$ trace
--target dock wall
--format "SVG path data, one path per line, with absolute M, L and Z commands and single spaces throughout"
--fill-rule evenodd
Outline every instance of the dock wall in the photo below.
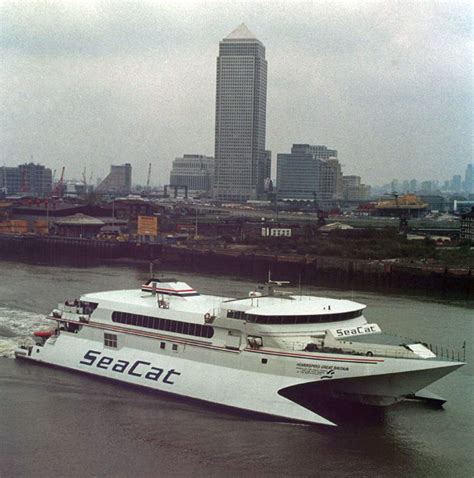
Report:
M 436 296 L 458 298 L 464 300 L 474 300 L 474 277 L 472 269 L 459 269 L 434 266 L 427 266 L 400 264 L 395 262 L 360 260 L 333 257 L 267 254 L 229 249 L 208 249 L 169 245 L 46 236 L 0 235 L 0 257 L 11 256 L 23 258 L 40 258 L 45 262 L 56 263 L 60 259 L 66 258 L 76 264 L 86 265 L 109 259 L 129 258 L 131 260 L 157 260 L 162 267 L 188 271 L 246 277 L 258 281 L 266 281 L 270 270 L 273 279 L 288 280 L 294 285 L 299 283 L 324 287 L 359 290 L 421 293 Z

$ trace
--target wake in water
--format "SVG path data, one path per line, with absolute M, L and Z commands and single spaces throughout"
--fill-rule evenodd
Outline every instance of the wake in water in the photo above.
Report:
M 34 341 L 31 334 L 36 330 L 46 329 L 50 328 L 52 324 L 51 320 L 46 319 L 43 315 L 25 311 L 12 309 L 5 307 L 0 307 L 0 357 L 14 358 L 14 349 L 21 345 L 33 345 Z

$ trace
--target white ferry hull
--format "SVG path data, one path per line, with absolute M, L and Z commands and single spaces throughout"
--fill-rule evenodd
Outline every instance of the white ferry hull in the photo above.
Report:
M 17 357 L 66 368 L 152 389 L 244 410 L 287 419 L 326 425 L 336 425 L 332 421 L 317 413 L 318 409 L 305 402 L 313 395 L 322 394 L 374 405 L 387 405 L 403 399 L 462 365 L 462 363 L 403 359 L 351 357 L 340 355 L 292 354 L 276 353 L 263 349 L 258 350 L 248 349 L 241 350 L 207 349 L 192 344 L 178 343 L 176 352 L 169 350 L 173 341 L 168 342 L 166 351 L 159 350 L 159 340 L 149 339 L 140 349 L 126 346 L 116 349 L 104 347 L 103 343 L 77 334 L 62 332 L 59 336 L 50 338 L 41 346 L 34 346 L 29 353 L 18 353 Z M 304 402 L 297 399 L 300 391 L 304 397 Z

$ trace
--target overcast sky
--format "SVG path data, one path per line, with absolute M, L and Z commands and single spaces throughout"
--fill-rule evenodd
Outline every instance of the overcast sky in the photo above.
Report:
M 296 1 L 137 1 L 133 2 L 80 0 L 1 2 L 0 41 L 2 64 L 0 71 L 0 123 L 1 165 L 14 166 L 32 160 L 58 170 L 65 164 L 67 177 L 80 177 L 84 167 L 95 177 L 105 177 L 111 164 L 132 163 L 134 182 L 145 183 L 149 161 L 152 165 L 152 184 L 168 183 L 172 159 L 185 153 L 214 154 L 216 60 L 219 41 L 243 21 L 265 45 L 268 63 L 267 148 L 273 151 L 274 175 L 277 153 L 288 152 L 292 143 L 323 144 L 338 151 L 344 174 L 359 174 L 368 184 L 382 184 L 394 178 L 444 179 L 463 172 L 472 159 L 472 120 L 473 98 L 472 54 L 472 13 L 470 1 Z

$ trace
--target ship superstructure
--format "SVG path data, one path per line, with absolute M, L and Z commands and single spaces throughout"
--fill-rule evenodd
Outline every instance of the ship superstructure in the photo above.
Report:
M 230 298 L 200 294 L 186 283 L 172 279 L 149 279 L 140 289 L 83 294 L 79 299 L 61 304 L 48 316 L 57 323 L 51 330 L 36 332 L 36 345 L 17 349 L 16 357 L 58 366 L 196 399 L 249 411 L 306 422 L 334 425 L 318 408 L 320 397 L 376 405 L 389 405 L 410 397 L 430 399 L 439 403 L 443 400 L 420 390 L 464 364 L 461 360 L 438 358 L 426 344 L 384 335 L 377 324 L 367 322 L 364 316 L 365 305 L 350 301 L 276 292 L 277 282 L 269 281 L 265 287 L 252 291 L 244 298 Z

